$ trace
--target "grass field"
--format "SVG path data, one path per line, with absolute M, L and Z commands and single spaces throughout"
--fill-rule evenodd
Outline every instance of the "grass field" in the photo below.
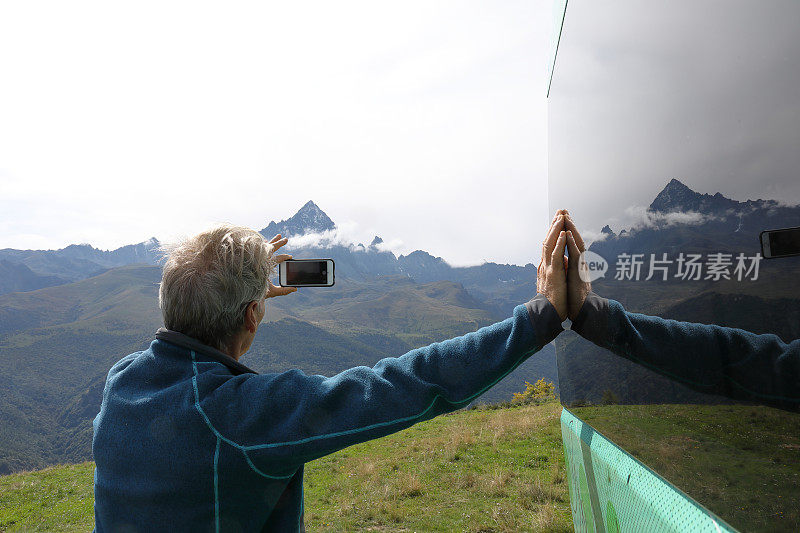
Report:
M 543 404 L 498 409 L 480 408 L 439 417 L 390 436 L 351 447 L 306 465 L 305 486 L 305 521 L 308 531 L 545 531 L 573 531 L 559 422 L 561 407 L 556 401 Z M 93 463 L 57 466 L 38 471 L 0 477 L 0 531 L 87 531 L 93 528 Z

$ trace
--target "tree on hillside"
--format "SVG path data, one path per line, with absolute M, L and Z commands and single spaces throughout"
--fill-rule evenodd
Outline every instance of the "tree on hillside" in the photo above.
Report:
M 526 389 L 520 393 L 514 393 L 512 400 L 512 404 L 527 404 L 534 403 L 538 404 L 543 403 L 549 400 L 556 399 L 554 383 L 548 382 L 542 377 L 535 384 L 525 381 Z

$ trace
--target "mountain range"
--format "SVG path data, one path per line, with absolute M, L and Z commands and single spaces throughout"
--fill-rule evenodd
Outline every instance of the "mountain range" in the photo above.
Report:
M 0 296 L 0 413 L 4 428 L 0 435 L 0 474 L 62 462 L 82 461 L 91 458 L 91 422 L 99 409 L 106 373 L 112 364 L 129 353 L 146 348 L 162 321 L 156 300 L 161 268 L 149 265 L 131 265 L 114 268 L 85 280 L 28 292 L 17 292 Z M 310 374 L 332 375 L 355 365 L 371 366 L 384 357 L 398 356 L 415 347 L 463 334 L 494 322 L 497 318 L 460 284 L 448 281 L 421 283 L 404 276 L 381 276 L 369 281 L 347 280 L 327 290 L 305 291 L 270 303 L 264 323 L 243 362 L 258 372 L 279 372 L 297 367 Z M 481 397 L 481 402 L 506 400 L 524 388 L 524 382 L 544 377 L 556 382 L 555 351 L 549 345 Z
M 111 268 L 132 264 L 157 264 L 160 255 L 158 251 L 159 241 L 154 237 L 141 243 L 121 247 L 111 251 L 100 250 L 88 244 L 73 244 L 59 250 L 32 250 L 0 249 L 0 273 L 14 272 L 13 277 L 0 276 L 0 294 L 43 288 L 81 280 L 101 273 Z
M 677 179 L 671 179 L 647 208 L 648 224 L 620 230 L 618 235 L 607 224 L 600 232 L 605 237 L 592 243 L 590 250 L 612 256 L 625 252 L 647 253 L 651 250 L 665 252 L 676 250 L 679 242 L 683 251 L 706 250 L 724 251 L 730 249 L 751 253 L 759 251 L 759 243 L 752 234 L 768 228 L 787 227 L 797 223 L 800 207 L 783 205 L 774 200 L 757 199 L 741 202 L 727 198 L 720 193 L 711 194 L 695 192 Z M 398 256 L 382 247 L 383 240 L 377 235 L 367 247 L 361 243 L 344 245 L 337 243 L 331 234 L 338 227 L 313 201 L 309 201 L 288 219 L 270 223 L 259 232 L 268 239 L 279 233 L 292 238 L 316 233 L 315 246 L 307 245 L 302 248 L 304 256 L 320 252 L 336 260 L 337 276 L 363 280 L 386 275 L 400 275 L 423 281 L 450 280 L 477 288 L 483 283 L 528 281 L 536 269 L 533 264 L 519 265 L 488 263 L 471 267 L 452 267 L 443 259 L 422 250 Z M 97 249 L 88 244 L 74 244 L 58 250 L 30 250 L 0 249 L 0 294 L 33 290 L 88 278 L 111 268 L 132 264 L 157 265 L 160 257 L 158 240 L 154 237 L 146 241 L 107 251 Z M 668 226 L 672 232 L 658 232 Z
M 489 263 L 471 267 L 452 267 L 441 258 L 420 250 L 399 257 L 390 251 L 381 249 L 382 239 L 376 235 L 369 246 L 351 244 L 346 246 L 325 237 L 326 233 L 336 229 L 336 224 L 312 201 L 308 201 L 294 216 L 279 222 L 272 221 L 259 232 L 268 239 L 279 233 L 289 237 L 317 234 L 322 235 L 316 246 L 305 246 L 301 254 L 308 256 L 330 257 L 336 261 L 336 277 L 363 281 L 380 276 L 402 276 L 412 278 L 418 282 L 453 281 L 479 292 L 496 313 L 505 314 L 510 310 L 503 300 L 519 301 L 517 293 L 505 285 L 522 284 L 522 292 L 530 288 L 535 277 L 535 266 L 531 264 L 523 266 Z M 159 242 L 155 237 L 147 241 L 109 251 L 99 250 L 87 244 L 71 245 L 59 250 L 26 250 L 0 249 L 0 273 L 9 273 L 0 277 L 0 294 L 32 290 L 86 279 L 112 268 L 132 264 L 157 265 L 160 259 Z M 290 243 L 283 249 L 294 254 Z
M 91 458 L 91 422 L 99 409 L 106 374 L 113 363 L 129 353 L 146 348 L 162 321 L 156 297 L 160 278 L 159 241 L 154 239 L 106 252 L 87 245 L 72 245 L 60 250 L 1 250 L 0 271 L 6 274 L 0 301 L 0 413 L 4 425 L 0 437 L 0 474 Z M 535 270 L 532 265 L 524 267 L 490 264 L 469 268 L 452 268 L 443 260 L 422 251 L 399 257 L 381 249 L 379 236 L 367 247 L 319 243 L 317 248 L 306 248 L 298 253 L 335 258 L 337 266 L 337 284 L 329 289 L 308 290 L 270 301 L 264 323 L 243 362 L 258 372 L 278 372 L 298 367 L 307 373 L 330 375 L 354 366 L 374 364 L 384 357 L 399 356 L 410 349 L 469 332 L 507 316 L 515 306 L 535 294 Z M 508 400 L 528 382 L 542 377 L 556 382 L 555 349 L 549 345 L 482 396 L 480 402 Z M 310 201 L 288 220 L 270 223 L 261 231 L 265 236 L 323 234 L 337 227 L 317 205 Z

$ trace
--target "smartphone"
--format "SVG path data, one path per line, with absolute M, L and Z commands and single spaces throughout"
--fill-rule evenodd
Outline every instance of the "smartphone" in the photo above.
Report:
M 334 271 L 335 267 L 333 259 L 292 259 L 279 263 L 279 285 L 290 287 L 329 287 L 334 285 Z
M 800 227 L 793 227 L 774 230 L 766 230 L 761 232 L 760 237 L 763 258 L 773 258 L 800 255 Z

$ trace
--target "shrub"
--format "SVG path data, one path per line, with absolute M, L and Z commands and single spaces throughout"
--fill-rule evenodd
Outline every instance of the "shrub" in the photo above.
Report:
M 611 389 L 606 389 L 603 393 L 601 400 L 601 404 L 606 405 L 614 405 L 620 403 L 619 398 Z
M 512 400 L 512 404 L 527 404 L 534 403 L 539 404 L 551 400 L 556 399 L 554 383 L 548 382 L 543 377 L 534 384 L 525 381 L 526 389 L 520 393 L 514 393 Z

